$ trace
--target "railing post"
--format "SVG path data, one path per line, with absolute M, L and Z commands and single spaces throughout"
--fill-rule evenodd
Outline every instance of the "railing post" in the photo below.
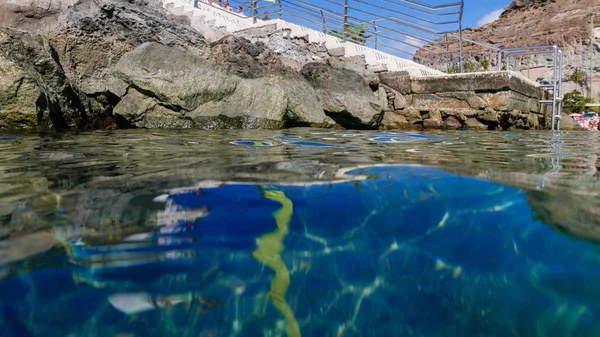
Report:
M 556 121 L 557 103 L 556 99 L 557 95 L 557 80 L 558 74 L 557 70 L 558 66 L 558 49 L 555 45 L 553 53 L 553 78 L 552 109 L 552 131 L 556 130 L 556 125 L 557 119 Z
M 374 29 L 374 49 L 377 50 L 378 46 L 378 35 L 376 21 L 374 20 L 372 20 L 372 22 Z
M 564 55 L 562 51 L 563 50 L 559 50 L 559 78 L 557 90 L 558 94 L 558 116 L 561 116 L 560 117 L 557 122 L 557 129 L 560 130 L 562 114 L 563 104 L 563 100 L 562 79 L 564 74 L 563 73 L 563 59 Z
M 458 21 L 459 27 L 459 52 L 460 72 L 463 73 L 464 71 L 464 63 L 463 46 L 463 42 L 462 21 L 464 6 L 464 2 L 465 1 L 461 0 L 459 19 Z
M 497 63 L 498 71 L 501 71 L 502 69 L 502 50 L 501 48 L 498 52 L 497 57 Z
M 256 24 L 257 22 L 258 13 L 257 6 L 257 1 L 259 0 L 251 0 L 252 14 L 253 19 L 253 23 Z
M 347 40 L 348 19 L 348 1 L 350 0 L 344 0 L 344 5 L 343 24 L 343 41 L 346 42 Z
M 326 22 L 323 10 L 320 10 L 320 12 L 322 20 L 322 32 L 325 34 L 327 34 Z
M 279 5 L 279 9 L 278 18 L 281 19 L 283 11 L 282 4 L 281 0 L 277 0 L 277 1 Z

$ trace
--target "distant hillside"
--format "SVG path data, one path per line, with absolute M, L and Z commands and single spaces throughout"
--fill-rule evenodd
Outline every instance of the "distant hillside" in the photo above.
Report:
M 600 90 L 600 0 L 516 0 L 507 7 L 499 19 L 489 24 L 473 29 L 464 30 L 464 37 L 499 47 L 512 47 L 557 44 L 565 51 L 565 81 L 576 70 L 583 73 L 585 82 L 589 82 L 590 43 L 594 43 L 595 54 L 594 71 L 594 97 L 598 98 Z M 521 69 L 525 75 L 534 80 L 541 80 L 549 78 L 550 72 L 548 55 L 541 56 L 524 56 L 519 59 Z M 495 66 L 495 56 L 488 50 L 478 46 L 466 46 L 466 59 L 479 63 L 484 58 L 490 60 L 491 64 Z M 565 91 L 576 89 L 589 94 L 589 84 L 579 83 L 565 83 Z M 596 14 L 594 39 L 590 42 L 590 18 L 592 13 Z M 426 52 L 420 50 L 417 55 L 427 56 Z M 529 66 L 529 71 L 525 70 Z

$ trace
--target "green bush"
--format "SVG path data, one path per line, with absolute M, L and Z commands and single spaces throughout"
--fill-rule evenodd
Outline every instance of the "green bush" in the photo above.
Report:
M 483 59 L 481 62 L 481 66 L 486 72 L 489 69 L 490 65 L 490 61 L 487 59 Z
M 589 98 L 584 97 L 579 91 L 573 89 L 573 91 L 565 93 L 563 101 L 564 107 L 565 112 L 576 113 L 580 113 L 586 110 L 585 105 L 594 101 Z M 594 109 L 587 109 L 591 111 L 594 111 Z
M 365 44 L 367 39 L 366 32 L 367 28 L 365 24 L 358 25 L 354 23 L 350 23 L 345 25 L 346 37 L 348 41 L 363 45 Z M 337 30 L 330 30 L 329 35 L 342 39 L 344 38 L 344 34 Z
M 469 61 L 465 61 L 463 64 L 464 69 L 463 73 L 467 73 L 476 72 L 480 70 L 479 65 L 478 63 Z M 460 73 L 460 64 L 449 64 L 447 68 L 447 73 L 452 74 Z

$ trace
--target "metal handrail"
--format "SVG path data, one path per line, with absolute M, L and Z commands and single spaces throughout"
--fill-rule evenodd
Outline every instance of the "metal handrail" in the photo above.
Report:
M 441 35 L 444 33 L 441 31 L 432 29 L 422 25 L 408 21 L 393 21 L 401 25 L 421 31 L 427 33 L 434 35 Z M 349 7 L 350 8 L 358 12 L 365 14 L 371 15 L 378 18 L 386 18 L 376 14 L 366 11 Z
M 282 0 L 282 2 L 290 4 L 290 6 L 297 7 L 292 9 L 297 12 L 303 13 L 326 22 L 326 18 L 320 13 L 312 12 L 300 5 L 307 4 L 302 1 L 296 1 L 294 4 L 286 0 Z M 402 40 L 395 39 L 389 36 L 383 35 L 379 32 L 375 30 L 373 31 L 369 31 L 365 30 L 365 33 L 371 33 L 376 39 L 380 36 L 413 48 L 424 48 L 420 45 L 412 44 Z M 434 42 L 434 40 L 428 39 L 408 32 L 403 30 L 394 29 L 387 27 L 380 27 L 396 33 L 397 33 L 430 43 Z M 332 27 L 323 22 L 318 22 L 308 19 L 295 16 L 295 19 L 311 23 L 320 26 L 322 31 L 332 30 L 338 27 Z M 393 17 L 382 17 L 377 14 L 365 11 L 358 10 L 382 19 L 388 19 L 394 23 L 403 24 L 405 22 L 395 21 Z M 428 51 L 437 55 L 456 53 L 455 51 L 451 52 L 446 52 L 437 47 L 441 51 L 436 51 L 425 48 Z M 348 15 L 348 19 L 353 19 L 356 23 L 360 23 L 360 18 Z M 407 53 L 400 49 L 390 48 L 408 55 L 412 55 L 412 53 Z M 344 24 L 342 21 L 331 18 L 329 18 L 330 21 Z M 317 8 L 319 7 L 308 4 L 311 8 Z M 327 12 L 334 14 L 335 12 L 327 10 Z M 415 28 L 412 25 L 407 25 L 411 28 Z M 379 40 L 374 44 L 379 45 Z M 366 35 L 365 40 L 370 39 Z M 287 14 L 285 10 L 283 14 Z
M 305 2 L 301 0 L 296 0 L 292 1 L 286 0 L 280 0 L 284 3 L 287 3 L 291 5 L 298 6 L 300 6 L 297 4 L 301 4 L 307 7 L 314 8 L 315 10 L 319 10 L 325 12 L 325 13 L 329 13 L 339 17 L 342 18 L 342 15 L 334 11 L 324 8 L 319 7 Z
M 434 10 L 438 10 L 443 9 L 460 6 L 462 5 L 462 1 L 460 2 L 448 4 L 436 5 L 431 5 L 417 1 L 413 0 L 401 0 L 404 2 L 411 3 L 416 5 L 422 7 Z
M 440 5 L 425 4 L 424 0 L 383 0 L 379 3 L 366 0 L 321 0 L 321 3 L 310 3 L 305 0 L 277 0 L 273 3 L 265 3 L 259 0 L 229 0 L 230 5 L 235 8 L 241 6 L 255 24 L 267 13 L 270 18 L 284 18 L 291 23 L 296 22 L 327 34 L 334 30 L 339 32 L 339 38 L 343 41 L 349 41 L 379 49 L 389 50 L 393 54 L 400 55 L 424 62 L 441 64 L 456 60 L 452 55 L 458 55 L 458 59 L 462 66 L 462 13 L 464 9 L 464 0 Z M 457 48 L 457 39 L 442 41 L 443 36 L 457 33 L 459 35 Z M 414 55 L 414 49 L 420 49 L 428 53 L 421 56 Z M 353 34 L 349 26 L 357 26 L 361 34 Z M 385 26 L 374 23 L 386 19 Z
M 405 5 L 395 2 L 391 0 L 381 0 L 381 1 L 393 4 L 397 6 L 405 8 L 422 13 L 433 16 L 441 16 L 456 15 L 459 13 L 436 13 L 428 11 L 420 10 L 420 9 Z M 451 7 L 446 7 L 446 5 L 434 6 L 429 5 L 420 3 L 419 7 L 427 8 L 435 11 L 438 10 L 450 8 L 453 7 L 458 7 L 459 3 L 451 4 Z M 405 0 L 401 1 L 404 2 L 416 4 L 416 2 Z
M 505 64 L 507 72 L 510 68 L 510 58 L 514 55 L 528 55 L 553 54 L 553 70 L 552 85 L 547 87 L 552 88 L 552 100 L 540 100 L 540 104 L 552 104 L 551 126 L 552 130 L 559 130 L 562 110 L 562 100 L 563 90 L 562 85 L 563 77 L 564 55 L 557 45 L 543 45 L 541 46 L 532 46 L 505 48 L 501 48 L 498 52 L 498 68 L 501 69 L 502 65 L 502 55 L 506 54 Z
M 401 12 L 396 10 L 373 4 L 370 4 L 370 6 L 379 9 L 398 15 L 413 19 L 417 19 L 417 21 L 421 21 L 433 25 L 438 25 L 437 23 L 427 20 L 421 19 L 413 15 Z M 406 21 L 409 23 L 420 29 L 430 30 L 432 34 L 442 34 L 442 32 L 438 30 L 432 28 L 412 21 Z M 350 6 L 347 7 L 370 15 L 377 15 L 372 13 Z M 359 3 L 368 4 L 370 3 L 360 0 L 353 0 Z M 385 16 L 378 16 L 382 18 Z M 384 17 L 389 17 L 388 15 Z
M 406 13 L 393 10 L 387 7 L 376 5 L 367 1 L 357 0 L 353 0 L 358 3 L 362 3 L 370 6 L 373 7 L 381 9 L 404 16 L 434 25 L 440 25 L 453 24 L 457 22 L 455 21 L 437 22 L 417 17 L 418 16 L 411 15 Z M 391 2 L 393 1 L 387 0 L 381 0 L 387 2 Z

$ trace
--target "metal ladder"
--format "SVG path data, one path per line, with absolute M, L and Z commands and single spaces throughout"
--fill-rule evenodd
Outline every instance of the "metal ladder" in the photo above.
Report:
M 514 55 L 532 55 L 549 54 L 553 55 L 553 71 L 552 84 L 546 84 L 540 85 L 550 91 L 552 95 L 551 99 L 545 100 L 543 99 L 538 102 L 541 104 L 552 104 L 552 113 L 551 117 L 552 121 L 552 130 L 560 130 L 560 126 L 563 103 L 563 87 L 562 83 L 563 77 L 563 66 L 564 56 L 563 51 L 559 49 L 557 45 L 546 45 L 542 46 L 533 46 L 513 48 L 503 48 L 498 51 L 498 70 L 501 70 L 503 55 L 505 56 L 505 61 L 506 71 L 510 70 L 510 57 Z

